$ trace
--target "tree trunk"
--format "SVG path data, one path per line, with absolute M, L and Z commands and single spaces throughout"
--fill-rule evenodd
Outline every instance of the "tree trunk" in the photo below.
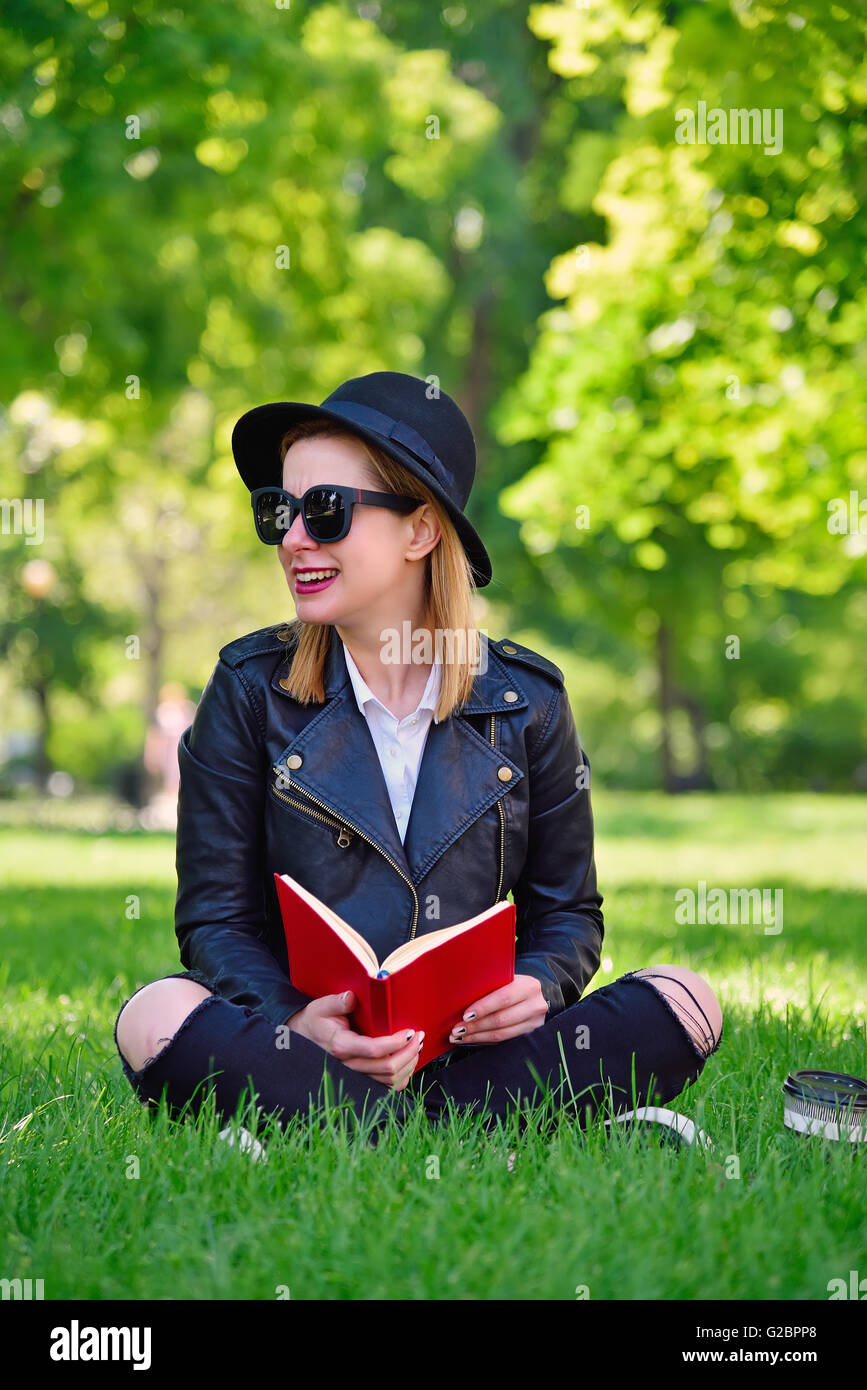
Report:
M 656 651 L 658 682 L 658 700 L 661 724 L 660 749 L 660 769 L 661 783 L 664 790 L 670 793 L 675 790 L 670 734 L 670 717 L 673 706 L 673 695 L 671 673 L 671 638 L 669 629 L 664 622 L 660 621 L 656 636 Z
M 661 722 L 660 755 L 661 782 L 664 790 L 669 793 L 690 790 L 713 790 L 713 781 L 710 775 L 706 735 L 707 719 L 703 703 L 691 693 L 678 686 L 672 676 L 672 658 L 673 638 L 671 629 L 661 620 L 657 630 L 656 645 L 659 708 Z M 671 715 L 676 708 L 685 710 L 689 719 L 695 749 L 693 766 L 684 772 L 675 768 L 671 739 Z
M 31 687 L 35 696 L 39 712 L 36 757 L 36 767 L 38 783 L 41 790 L 46 790 L 49 777 L 53 769 L 48 752 L 48 745 L 51 729 L 51 720 L 50 699 L 47 682 L 38 678 Z
M 693 696 L 683 693 L 682 704 L 689 716 L 696 752 L 696 760 L 694 770 L 690 778 L 691 785 L 698 789 L 709 790 L 713 788 L 713 784 L 708 763 L 708 755 L 706 735 L 707 722 L 706 713 L 702 702 Z
M 144 599 L 142 617 L 143 629 L 142 652 L 145 663 L 144 682 L 144 714 L 147 731 L 154 727 L 162 678 L 164 639 L 162 624 L 162 578 L 165 565 L 158 554 L 139 551 L 137 555 Z M 141 776 L 148 800 L 158 790 L 161 780 L 144 767 L 144 748 L 141 757 Z M 159 507 L 153 534 L 158 535 L 164 512 Z

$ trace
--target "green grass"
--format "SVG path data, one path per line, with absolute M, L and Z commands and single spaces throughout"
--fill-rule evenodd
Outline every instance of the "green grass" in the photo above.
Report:
M 632 1137 L 605 1141 L 598 1127 L 583 1135 L 563 1116 L 549 1141 L 510 1130 L 486 1137 L 471 1116 L 444 1132 L 429 1128 L 422 1114 L 375 1149 L 361 1142 L 338 1107 L 323 1130 L 315 1120 L 299 1119 L 285 1132 L 267 1125 L 267 1165 L 216 1141 L 213 1113 L 183 1125 L 146 1115 L 122 1076 L 111 1039 L 116 1010 L 139 984 L 179 968 L 171 923 L 175 884 L 172 836 L 29 829 L 15 823 L 0 831 L 3 872 L 0 1064 L 1 1277 L 44 1278 L 46 1299 L 274 1299 L 283 1285 L 293 1299 L 572 1299 L 581 1284 L 593 1299 L 827 1299 L 827 1281 L 864 1268 L 863 1146 L 799 1138 L 783 1128 L 781 1083 L 792 1068 L 818 1066 L 867 1075 L 867 979 L 862 911 L 867 804 L 843 797 L 663 797 L 622 793 L 596 796 L 597 855 L 607 928 L 596 988 L 628 970 L 659 962 L 688 964 L 711 980 L 724 1005 L 725 1039 L 698 1082 L 670 1104 L 696 1120 L 716 1142 L 713 1154 L 641 1146 Z M 783 931 L 766 935 L 761 925 L 677 925 L 674 893 L 703 879 L 711 886 L 783 888 Z M 131 893 L 139 899 L 139 917 L 125 916 Z

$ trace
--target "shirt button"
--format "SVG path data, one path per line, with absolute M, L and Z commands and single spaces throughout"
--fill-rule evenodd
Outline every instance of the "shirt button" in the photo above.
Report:
M 415 716 L 411 718 L 410 723 L 414 725 L 418 722 L 417 716 L 416 718 Z

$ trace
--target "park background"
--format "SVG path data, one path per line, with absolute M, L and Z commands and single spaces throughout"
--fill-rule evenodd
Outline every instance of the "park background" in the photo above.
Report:
M 178 967 L 172 927 L 173 835 L 147 821 L 143 746 L 167 682 L 195 703 L 226 641 L 293 615 L 282 571 L 257 537 L 229 443 L 238 416 L 264 400 L 320 400 L 348 376 L 393 369 L 431 380 L 458 400 L 476 435 L 479 471 L 467 511 L 491 553 L 495 579 L 478 597 L 478 625 L 542 651 L 562 667 L 579 731 L 593 765 L 599 872 L 608 926 L 598 984 L 660 958 L 692 965 L 718 988 L 729 1033 L 683 1106 L 723 1142 L 711 1193 L 705 1168 L 652 1167 L 654 1214 L 646 1212 L 648 1165 L 672 1158 L 624 1154 L 600 1183 L 597 1153 L 540 1158 L 518 1226 L 546 1259 L 528 1273 L 513 1227 L 489 1248 L 443 1236 L 493 1219 L 481 1193 L 453 1190 L 433 1218 L 430 1193 L 402 1186 L 405 1241 L 384 1252 L 364 1232 L 364 1216 L 393 1206 L 395 1175 L 413 1164 L 395 1140 L 395 1171 L 368 1166 L 366 1196 L 349 1220 L 357 1245 L 323 1275 L 301 1229 L 282 1236 L 304 1296 L 442 1297 L 442 1259 L 455 1274 L 446 1296 L 568 1296 L 590 1269 L 594 1297 L 826 1297 L 826 1281 L 864 1262 L 864 1223 L 846 1153 L 799 1151 L 782 1127 L 780 1085 L 789 1067 L 814 1065 L 865 1073 L 864 831 L 867 442 L 863 381 L 867 357 L 867 76 L 863 11 L 818 0 L 514 4 L 164 4 L 154 0 L 34 0 L 0 17 L 0 134 L 4 245 L 0 287 L 0 851 L 3 861 L 4 1172 L 11 1191 L 5 1264 L 51 1278 L 52 1296 L 152 1297 L 183 1264 L 179 1297 L 272 1297 L 244 1262 L 269 1245 L 274 1191 L 234 1165 L 218 1190 L 167 1158 L 171 1138 L 148 1130 L 116 1066 L 110 1025 L 132 988 Z M 699 883 L 785 890 L 785 926 L 675 924 L 674 892 Z M 758 109 L 783 122 L 779 153 L 755 143 L 680 143 L 678 111 Z M 314 1229 L 358 1184 L 339 1151 L 290 1191 Z M 96 1218 L 91 1198 L 131 1146 L 162 1155 L 159 1180 L 123 1189 Z M 560 1242 L 563 1185 L 600 1184 L 595 1226 Z M 126 1224 L 144 1233 L 146 1262 L 121 1265 L 116 1232 Z M 703 1244 L 661 1247 L 687 1205 Z M 27 500 L 44 504 L 44 535 L 26 536 Z M 243 1189 L 249 1228 L 220 1221 Z M 423 1244 L 431 1256 L 406 1270 L 397 1257 Z M 721 1156 L 742 1158 L 744 1178 L 728 1182 Z M 549 1218 L 536 1198 L 554 1179 L 559 1184 Z M 495 1180 L 514 1189 L 526 1181 L 520 1165 Z M 610 1254 L 632 1218 L 633 1243 Z M 236 1157 L 205 1149 L 210 1169 Z M 492 1183 L 497 1158 L 475 1154 Z M 785 1217 L 800 1210 L 799 1245 Z

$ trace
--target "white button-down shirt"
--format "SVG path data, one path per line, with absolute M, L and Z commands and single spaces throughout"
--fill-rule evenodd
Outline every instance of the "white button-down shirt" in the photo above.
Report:
M 347 667 L 359 709 L 367 721 L 382 768 L 400 838 L 404 842 L 421 760 L 431 722 L 440 722 L 433 714 L 440 691 L 442 665 L 435 657 L 424 692 L 415 711 L 399 720 L 371 691 L 344 643 L 343 648 Z

